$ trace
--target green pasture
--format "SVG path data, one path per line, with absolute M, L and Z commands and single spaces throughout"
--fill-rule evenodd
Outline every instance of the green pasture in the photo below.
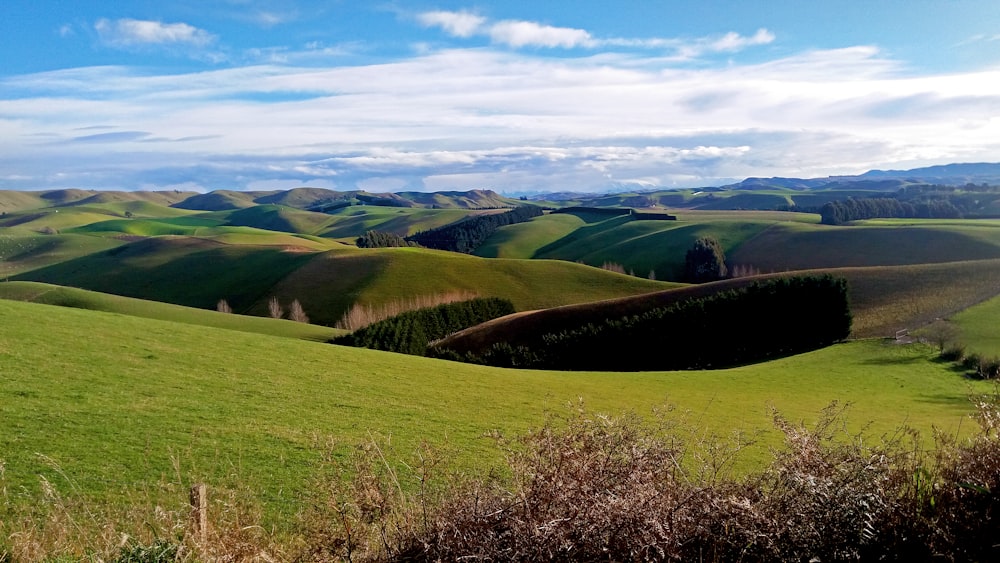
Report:
M 502 227 L 473 253 L 477 256 L 488 258 L 501 258 L 530 259 L 535 257 L 544 246 L 568 236 L 586 224 L 586 220 L 577 214 L 562 213 L 544 215 L 525 222 Z
M 628 216 L 610 217 L 582 212 L 545 215 L 526 223 L 504 227 L 489 239 L 475 254 L 487 257 L 525 257 L 574 261 L 598 267 L 606 263 L 620 264 L 635 275 L 645 277 L 652 271 L 658 279 L 679 279 L 682 275 L 685 253 L 700 236 L 716 237 L 729 252 L 777 222 L 814 221 L 812 215 L 772 212 L 680 212 L 678 221 L 633 220 Z
M 956 341 L 965 346 L 968 353 L 977 353 L 983 356 L 992 357 L 1000 356 L 1000 297 L 995 297 L 960 312 L 949 319 L 959 327 L 960 335 Z
M 281 281 L 275 288 L 275 295 L 298 298 L 311 317 L 325 324 L 333 324 L 354 304 L 379 305 L 420 297 L 459 292 L 473 293 L 485 297 L 503 297 L 511 300 L 519 311 L 640 294 L 677 286 L 673 284 L 647 280 L 562 261 L 487 259 L 462 254 L 413 248 L 367 249 L 345 249 L 325 253 L 310 261 Z M 263 315 L 267 303 L 261 299 L 249 312 Z
M 330 215 L 296 209 L 288 207 L 270 204 L 266 204 L 233 211 L 227 215 L 227 224 L 234 226 L 244 226 L 273 231 L 313 235 L 324 231 L 335 221 Z
M 866 433 L 875 439 L 905 424 L 929 434 L 932 425 L 949 434 L 972 428 L 968 393 L 992 389 L 991 385 L 967 380 L 933 359 L 934 351 L 921 345 L 900 346 L 875 340 L 860 341 L 760 365 L 712 372 L 646 373 L 571 373 L 504 370 L 88 310 L 0 300 L 0 398 L 0 449 L 8 501 L 0 510 L 15 512 L 36 500 L 43 477 L 64 494 L 110 505 L 150 497 L 183 506 L 187 484 L 202 480 L 214 488 L 248 486 L 265 507 L 269 525 L 289 526 L 326 443 L 341 453 L 371 436 L 390 441 L 405 456 L 423 439 L 444 449 L 460 467 L 481 472 L 499 459 L 485 433 L 494 429 L 515 435 L 541 423 L 543 416 L 581 398 L 594 411 L 616 413 L 632 410 L 645 415 L 656 406 L 673 405 L 705 433 L 769 431 L 771 407 L 793 420 L 813 420 L 830 401 L 849 402 L 852 429 L 871 424 Z M 778 438 L 771 430 L 745 463 L 760 463 Z
M 0 218 L 0 227 L 17 227 L 42 232 L 62 231 L 108 220 L 119 216 L 115 213 L 108 210 L 82 208 L 46 208 L 44 209 L 36 209 L 14 213 L 10 213 Z
M 854 266 L 886 266 L 991 259 L 1000 258 L 1000 229 L 988 224 L 980 225 L 972 219 L 952 225 L 938 222 L 880 226 L 872 225 L 833 226 L 788 223 L 776 224 L 747 241 L 726 256 L 733 262 L 753 265 L 763 272 Z
M 339 330 L 315 324 L 307 324 L 262 317 L 228 314 L 164 303 L 35 282 L 0 282 L 0 299 L 22 301 L 112 313 L 224 329 L 324 342 L 344 332 Z
M 334 220 L 327 229 L 320 234 L 325 237 L 334 238 L 356 238 L 371 230 L 395 233 L 404 236 L 436 228 L 459 221 L 474 213 L 466 209 L 435 209 L 370 206 L 350 206 L 333 211 L 330 215 Z
M 61 234 L 45 235 L 19 228 L 0 229 L 0 279 L 6 279 L 25 272 L 80 258 L 93 253 L 110 250 L 124 243 L 120 240 L 73 234 Z
M 0 213 L 8 213 L 30 209 L 35 209 L 46 205 L 39 192 L 6 190 L 0 190 Z
M 235 312 L 242 313 L 263 296 L 269 296 L 271 288 L 280 280 L 315 256 L 314 252 L 291 252 L 282 246 L 233 245 L 200 238 L 159 237 L 141 240 L 108 250 L 69 260 L 10 277 L 22 281 L 35 281 L 82 288 L 100 292 L 178 304 L 199 308 L 214 309 L 218 299 L 227 299 Z

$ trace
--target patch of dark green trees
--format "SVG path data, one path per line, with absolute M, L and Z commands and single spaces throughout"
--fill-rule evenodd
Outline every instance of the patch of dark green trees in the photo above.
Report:
M 848 338 L 852 322 L 846 280 L 826 275 L 768 279 L 743 287 L 650 310 L 638 315 L 613 318 L 552 333 L 535 335 L 515 345 L 503 342 L 484 350 L 462 353 L 430 345 L 434 341 L 463 329 L 512 312 L 514 308 L 502 300 L 477 300 L 406 313 L 333 341 L 337 343 L 502 367 L 562 370 L 611 371 L 643 371 L 709 369 L 748 364 L 814 350 Z

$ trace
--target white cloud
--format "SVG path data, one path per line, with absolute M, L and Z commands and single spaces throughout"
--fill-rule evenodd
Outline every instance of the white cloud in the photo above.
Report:
M 486 21 L 486 18 L 477 15 L 469 12 L 430 11 L 422 13 L 417 15 L 417 20 L 423 25 L 427 27 L 440 27 L 447 33 L 453 36 L 465 38 L 473 35 L 477 33 Z
M 717 178 L 778 175 L 799 176 L 854 173 L 899 162 L 999 161 L 1000 121 L 982 117 L 1000 115 L 1000 94 L 982 90 L 982 84 L 1000 83 L 1000 71 L 920 76 L 902 75 L 899 64 L 869 46 L 803 53 L 758 64 L 690 67 L 634 53 L 570 58 L 539 57 L 498 49 L 447 50 L 383 63 L 351 66 L 298 67 L 275 63 L 184 74 L 151 75 L 124 67 L 81 68 L 0 79 L 0 170 L 0 186 L 114 186 L 123 188 L 191 183 L 213 187 L 244 187 L 253 182 L 323 179 L 347 190 L 372 177 L 402 179 L 409 190 L 445 186 L 492 187 L 499 189 L 600 190 L 623 183 L 707 185 Z
M 508 21 L 499 22 L 489 27 L 488 33 L 493 42 L 504 44 L 517 48 L 527 46 L 572 48 L 592 45 L 593 40 L 587 31 L 579 29 L 549 26 L 527 21 Z
M 485 17 L 466 11 L 431 11 L 418 14 L 415 19 L 426 27 L 439 27 L 452 37 L 467 38 L 477 35 L 488 36 L 494 44 L 506 45 L 514 48 L 531 47 L 560 48 L 568 49 L 577 48 L 623 47 L 645 49 L 670 49 L 676 51 L 678 59 L 694 58 L 707 53 L 732 53 L 754 46 L 769 44 L 775 40 L 775 35 L 767 29 L 759 29 L 753 36 L 745 36 L 735 32 L 730 32 L 719 37 L 709 37 L 686 40 L 675 38 L 597 38 L 584 29 L 553 26 L 531 21 L 511 20 L 491 22 Z
M 200 47 L 207 46 L 215 40 L 214 36 L 206 31 L 184 23 L 164 23 L 156 21 L 128 19 L 120 19 L 113 21 L 106 19 L 100 19 L 95 24 L 95 28 L 102 42 L 108 45 L 116 47 L 130 47 L 148 45 L 184 45 Z
M 709 43 L 708 48 L 713 51 L 722 52 L 733 52 L 741 50 L 751 46 L 762 45 L 772 43 L 775 39 L 775 35 L 766 29 L 761 28 L 752 36 L 746 37 L 734 32 L 730 32 L 718 39 Z

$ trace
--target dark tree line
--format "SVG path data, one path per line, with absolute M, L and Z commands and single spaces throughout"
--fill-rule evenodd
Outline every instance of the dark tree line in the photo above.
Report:
M 932 199 L 914 202 L 904 201 L 894 198 L 862 198 L 828 202 L 819 209 L 822 224 L 837 225 L 852 221 L 875 218 L 958 218 L 962 216 L 961 210 L 947 199 Z
M 458 223 L 412 235 L 406 239 L 428 248 L 465 253 L 471 253 L 500 228 L 504 226 L 524 222 L 543 214 L 542 208 L 535 206 L 521 206 L 505 213 L 477 216 Z
M 356 240 L 357 246 L 361 248 L 378 248 L 401 247 L 411 247 L 418 245 L 414 242 L 408 241 L 402 236 L 392 233 L 370 230 Z
M 330 340 L 332 343 L 422 356 L 426 354 L 428 343 L 463 329 L 503 316 L 514 313 L 515 309 L 509 300 L 498 298 L 477 298 L 471 300 L 411 311 L 396 316 L 367 326 L 350 334 Z
M 672 370 L 719 368 L 762 361 L 815 349 L 846 339 L 850 333 L 852 318 L 849 306 L 846 281 L 827 275 L 775 279 L 697 299 L 693 299 L 633 316 L 611 319 L 556 333 L 545 334 L 528 344 L 515 347 L 505 343 L 496 344 L 481 354 L 460 355 L 452 351 L 432 348 L 431 353 L 440 357 L 504 367 L 569 370 L 620 371 Z

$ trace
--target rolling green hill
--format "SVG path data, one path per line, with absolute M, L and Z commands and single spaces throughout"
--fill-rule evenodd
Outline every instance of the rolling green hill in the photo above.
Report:
M 32 231 L 19 228 L 0 229 L 0 279 L 6 279 L 25 272 L 80 258 L 96 252 L 107 251 L 125 243 L 121 240 L 73 234 L 43 235 Z
M 480 468 L 498 459 L 482 435 L 491 428 L 516 433 L 540 422 L 543 414 L 581 398 L 595 411 L 620 412 L 631 409 L 641 412 L 669 403 L 693 412 L 693 420 L 707 432 L 753 431 L 770 427 L 769 405 L 793 419 L 813 419 L 831 399 L 853 403 L 851 420 L 857 428 L 871 420 L 870 435 L 877 436 L 904 423 L 927 432 L 932 424 L 953 433 L 971 409 L 965 398 L 970 389 L 987 390 L 990 385 L 966 381 L 941 364 L 928 361 L 933 353 L 923 346 L 887 346 L 875 341 L 851 343 L 758 366 L 712 372 L 606 374 L 503 370 L 92 311 L 0 300 L 4 328 L 0 333 L 0 443 L 9 495 L 0 511 L 17 511 L 36 500 L 42 475 L 57 489 L 97 504 L 138 497 L 180 506 L 187 501 L 185 483 L 204 480 L 214 488 L 247 486 L 264 505 L 272 525 L 291 526 L 309 478 L 328 439 L 339 452 L 370 436 L 388 436 L 404 454 L 424 439 L 451 449 L 462 466 Z M 752 455 L 763 456 L 774 435 Z
M 442 347 L 460 351 L 482 351 L 498 341 L 514 345 L 535 335 L 556 332 L 669 305 L 676 302 L 746 285 L 756 280 L 783 275 L 814 274 L 830 274 L 847 279 L 851 306 L 854 317 L 852 336 L 856 338 L 886 337 L 901 329 L 914 329 L 941 317 L 945 317 L 1000 294 L 1000 260 L 990 260 L 890 267 L 842 268 L 811 270 L 727 280 L 593 303 L 586 303 L 508 316 L 471 328 L 444 339 Z
M 161 301 L 212 310 L 219 299 L 227 299 L 235 312 L 243 312 L 280 280 L 317 254 L 309 252 L 289 251 L 279 246 L 232 245 L 206 239 L 185 237 L 156 237 L 142 240 L 101 252 L 55 264 L 12 277 L 24 281 L 35 281 L 82 288 L 131 297 Z
M 775 224 L 809 224 L 819 222 L 816 215 L 779 212 L 699 212 L 685 211 L 674 221 L 636 220 L 627 216 L 610 217 L 594 213 L 581 212 L 552 214 L 537 218 L 527 223 L 505 227 L 489 239 L 475 254 L 487 257 L 521 257 L 577 261 L 598 267 L 608 262 L 619 264 L 636 275 L 646 277 L 651 272 L 659 279 L 679 280 L 682 274 L 685 254 L 699 236 L 712 236 L 719 240 L 727 252 L 742 245 Z
M 1000 258 L 1000 228 L 993 222 L 978 223 L 976 219 L 950 224 L 938 222 L 912 223 L 908 225 L 860 226 L 835 227 L 819 225 L 789 224 L 776 224 L 744 243 L 728 255 L 731 261 L 755 266 L 762 272 L 853 266 L 886 266 Z
M 417 208 L 401 208 L 370 206 L 353 206 L 339 209 L 330 213 L 335 221 L 321 234 L 326 237 L 337 238 L 357 238 L 369 230 L 376 230 L 406 236 L 417 232 L 434 229 L 469 217 L 470 211 L 462 209 L 447 209 L 437 210 Z
M 330 216 L 322 213 L 309 212 L 273 204 L 263 204 L 231 212 L 227 216 L 227 224 L 234 226 L 245 226 L 274 231 L 307 234 L 316 234 L 322 231 L 334 221 Z
M 483 257 L 550 258 L 573 261 L 599 266 L 607 262 L 618 263 L 642 277 L 653 271 L 657 279 L 680 279 L 686 252 L 698 237 L 710 236 L 719 240 L 726 252 L 729 264 L 753 267 L 762 273 L 824 268 L 909 265 L 1000 258 L 1000 220 L 873 220 L 842 227 L 819 225 L 817 214 L 757 211 L 689 211 L 678 212 L 678 221 L 649 221 L 582 213 L 576 214 L 564 213 L 542 216 L 527 223 L 503 227 L 476 252 Z
M 5 299 L 91 310 L 224 329 L 324 342 L 344 332 L 323 326 L 261 317 L 226 314 L 176 305 L 35 282 L 0 282 L 0 299 Z
M 490 260 L 459 254 L 410 248 L 393 249 L 349 249 L 326 252 L 305 264 L 275 286 L 274 294 L 299 299 L 312 318 L 325 324 L 334 324 L 353 304 L 380 305 L 409 299 L 458 292 L 472 293 L 485 297 L 501 297 L 510 299 L 519 311 L 645 293 L 677 285 L 631 277 L 576 264 L 556 261 L 516 260 Z M 250 313 L 263 314 L 267 306 L 262 298 L 250 309 Z

